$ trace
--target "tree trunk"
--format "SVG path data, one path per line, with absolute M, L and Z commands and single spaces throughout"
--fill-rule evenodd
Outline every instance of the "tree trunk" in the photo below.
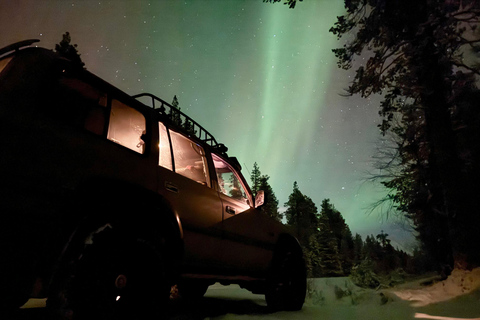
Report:
M 468 185 L 458 154 L 456 137 L 452 127 L 451 113 L 448 98 L 452 90 L 446 78 L 451 74 L 452 66 L 448 63 L 439 61 L 439 56 L 434 52 L 439 49 L 432 45 L 427 47 L 421 58 L 425 68 L 419 68 L 425 71 L 418 76 L 419 83 L 424 89 L 420 99 L 425 110 L 426 133 L 430 148 L 429 160 L 431 183 L 430 189 L 435 197 L 433 210 L 439 214 L 446 215 L 448 221 L 449 235 L 455 267 L 463 269 L 471 268 L 477 264 L 476 258 L 479 242 L 472 242 L 479 225 L 473 225 L 471 220 L 473 203 L 470 191 L 464 189 Z

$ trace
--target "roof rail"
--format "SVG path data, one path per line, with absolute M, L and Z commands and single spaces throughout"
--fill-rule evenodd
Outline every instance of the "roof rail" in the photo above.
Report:
M 18 51 L 20 48 L 32 45 L 32 44 L 41 41 L 37 39 L 30 39 L 28 40 L 20 41 L 0 49 L 0 56 L 11 52 L 12 51 Z
M 132 97 L 138 100 L 145 97 L 150 98 L 148 103 L 145 105 L 149 105 L 152 109 L 157 110 L 162 115 L 166 117 L 173 126 L 190 135 L 193 135 L 202 141 L 214 148 L 220 153 L 226 154 L 228 149 L 225 145 L 218 143 L 214 137 L 205 129 L 190 117 L 162 99 L 150 93 L 140 93 L 142 94 L 133 95 Z

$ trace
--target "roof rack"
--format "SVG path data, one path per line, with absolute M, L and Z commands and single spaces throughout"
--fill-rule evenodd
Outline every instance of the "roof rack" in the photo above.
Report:
M 162 99 L 155 96 L 155 95 L 148 93 L 140 93 L 142 94 L 133 95 L 132 97 L 138 100 L 145 97 L 150 98 L 148 105 L 153 109 L 157 111 L 162 115 L 168 119 L 170 123 L 175 127 L 188 134 L 196 137 L 213 148 L 215 148 L 219 153 L 226 154 L 228 148 L 223 144 L 218 143 L 214 137 L 205 129 L 190 117 Z
M 0 49 L 0 56 L 2 56 L 13 51 L 19 51 L 20 48 L 32 45 L 32 44 L 41 41 L 37 39 L 30 39 L 28 40 L 20 41 Z

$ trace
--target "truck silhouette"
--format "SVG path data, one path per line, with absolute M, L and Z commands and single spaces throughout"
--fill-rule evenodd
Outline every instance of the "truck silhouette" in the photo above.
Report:
M 25 40 L 0 50 L 0 129 L 3 149 L 0 155 L 0 304 L 3 310 L 14 310 L 31 298 L 48 298 L 47 305 L 58 318 L 89 319 L 129 318 L 162 310 L 168 300 L 171 285 L 177 284 L 182 297 L 194 299 L 201 297 L 212 283 L 237 284 L 253 292 L 265 294 L 268 306 L 274 310 L 299 310 L 303 305 L 306 288 L 306 272 L 301 247 L 284 225 L 261 212 L 262 192 L 255 199 L 243 176 L 238 160 L 227 155 L 227 148 L 194 120 L 156 96 L 149 94 L 130 96 L 100 78 L 50 50 L 30 46 L 39 40 Z

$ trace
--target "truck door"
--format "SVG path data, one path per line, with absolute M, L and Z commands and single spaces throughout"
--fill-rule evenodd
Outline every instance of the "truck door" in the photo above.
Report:
M 158 192 L 164 196 L 169 201 L 179 217 L 183 228 L 185 248 L 185 266 L 196 271 L 207 266 L 210 270 L 216 266 L 221 267 L 221 255 L 218 247 L 221 237 L 222 208 L 220 199 L 216 190 L 212 189 L 212 184 L 204 149 L 198 144 L 184 135 L 168 129 L 161 123 L 159 123 L 159 141 Z
M 247 187 L 240 173 L 226 161 L 219 156 L 212 154 L 219 190 L 219 195 L 222 201 L 223 215 L 223 222 L 222 226 L 223 234 L 223 253 L 224 265 L 231 270 L 241 272 L 249 271 L 253 274 L 262 272 L 266 269 L 271 259 L 275 233 L 272 229 L 274 225 L 271 220 L 262 213 L 254 208 L 252 196 L 246 191 Z

